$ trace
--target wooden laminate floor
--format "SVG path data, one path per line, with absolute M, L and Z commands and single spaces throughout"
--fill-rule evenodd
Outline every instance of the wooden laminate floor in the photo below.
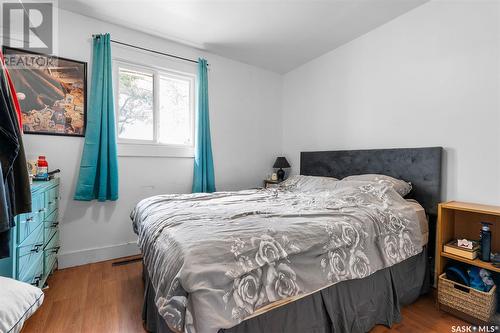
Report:
M 49 288 L 45 290 L 46 296 L 42 306 L 26 324 L 22 333 L 42 332 L 47 333 L 86 333 L 117 332 L 124 333 L 147 332 L 142 328 L 141 311 L 143 299 L 142 265 L 141 261 L 119 266 L 112 266 L 113 261 L 108 261 L 55 271 L 49 279 Z M 395 325 L 390 329 L 383 326 L 376 326 L 371 333 L 392 332 L 411 333 L 434 332 L 439 333 L 452 332 L 452 325 L 467 325 L 462 321 L 436 309 L 433 295 L 421 297 L 416 303 L 402 309 L 403 319 L 401 323 Z

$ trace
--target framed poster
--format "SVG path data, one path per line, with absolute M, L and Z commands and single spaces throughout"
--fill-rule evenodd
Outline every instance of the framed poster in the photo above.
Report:
M 83 137 L 85 135 L 87 108 L 87 63 L 79 61 L 41 54 L 3 46 L 3 51 L 6 65 L 15 87 L 20 106 L 24 133 L 33 134 L 75 136 Z

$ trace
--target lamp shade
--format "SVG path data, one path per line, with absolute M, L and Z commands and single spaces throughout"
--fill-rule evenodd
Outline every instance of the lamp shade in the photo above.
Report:
M 273 168 L 290 168 L 290 164 L 288 162 L 285 157 L 277 157 L 277 158 L 273 166 Z

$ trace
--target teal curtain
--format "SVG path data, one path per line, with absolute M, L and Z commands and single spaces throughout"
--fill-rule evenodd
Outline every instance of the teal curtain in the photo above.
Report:
M 207 60 L 199 58 L 198 63 L 198 101 L 196 121 L 196 135 L 195 150 L 194 169 L 192 193 L 207 192 L 216 192 L 211 142 L 209 115 L 208 81 L 207 68 Z
M 114 101 L 112 83 L 112 69 L 110 37 L 109 33 L 93 36 L 93 52 L 91 86 L 85 141 L 81 160 L 79 176 L 74 197 L 75 200 L 91 201 L 95 199 L 102 201 L 118 199 L 118 168 L 115 123 Z

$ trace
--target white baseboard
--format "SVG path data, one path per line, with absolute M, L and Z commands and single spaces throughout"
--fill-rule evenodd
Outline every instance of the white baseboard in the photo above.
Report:
M 76 266 L 113 259 L 129 256 L 140 254 L 140 250 L 136 243 L 132 242 L 133 243 L 127 243 L 97 248 L 86 249 L 78 251 L 62 253 L 58 255 L 58 268 L 64 268 Z

